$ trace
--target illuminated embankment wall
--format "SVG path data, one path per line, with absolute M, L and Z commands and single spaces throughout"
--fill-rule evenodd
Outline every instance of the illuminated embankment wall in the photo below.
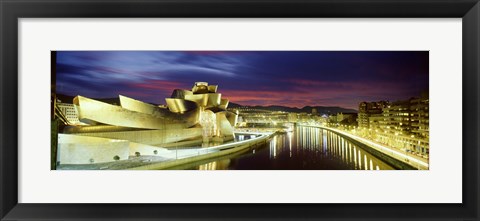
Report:
M 125 140 L 109 139 L 96 137 L 80 136 L 75 135 L 59 134 L 59 144 L 57 161 L 61 164 L 80 164 L 103 163 L 119 160 L 125 160 L 129 157 L 138 153 L 141 155 L 157 155 L 168 158 L 175 156 L 172 152 L 164 148 L 155 147 L 143 144 L 136 143 Z

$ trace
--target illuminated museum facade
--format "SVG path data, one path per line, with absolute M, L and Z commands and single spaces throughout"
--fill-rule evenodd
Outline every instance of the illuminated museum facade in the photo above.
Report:
M 73 122 L 64 128 L 63 133 L 59 134 L 58 156 L 57 162 L 64 164 L 83 164 L 124 160 L 133 155 L 156 155 L 160 153 L 165 153 L 162 157 L 169 157 L 168 149 L 163 147 L 169 144 L 188 141 L 197 141 L 201 143 L 230 141 L 234 139 L 233 130 L 238 120 L 238 112 L 227 111 L 229 100 L 224 98 L 217 91 L 218 85 L 209 85 L 205 82 L 196 82 L 191 90 L 175 89 L 170 98 L 165 98 L 167 106 L 157 106 L 127 97 L 119 95 L 120 105 L 113 105 L 78 95 L 72 101 L 78 115 L 78 119 L 83 125 Z

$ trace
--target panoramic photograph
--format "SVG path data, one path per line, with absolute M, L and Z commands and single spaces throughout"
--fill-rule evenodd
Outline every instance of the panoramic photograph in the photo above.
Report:
M 429 170 L 429 51 L 51 51 L 51 170 Z

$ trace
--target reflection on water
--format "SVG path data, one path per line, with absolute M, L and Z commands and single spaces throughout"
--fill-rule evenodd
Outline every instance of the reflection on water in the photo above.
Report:
M 266 145 L 248 151 L 240 154 L 225 157 L 218 159 L 214 159 L 210 162 L 199 165 L 193 165 L 188 169 L 213 170 L 224 170 L 228 169 L 247 170 L 349 170 L 387 170 L 393 168 L 342 137 L 329 131 L 317 128 L 305 127 L 296 127 L 295 131 L 273 137 Z M 236 140 L 241 140 L 245 139 L 244 135 L 239 135 Z
M 224 160 L 219 160 L 212 162 L 200 165 L 198 167 L 199 170 L 223 170 L 228 169 L 230 163 L 230 159 L 222 159 Z

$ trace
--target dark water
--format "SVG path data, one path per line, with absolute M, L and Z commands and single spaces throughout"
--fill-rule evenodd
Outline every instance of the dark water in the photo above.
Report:
M 269 142 L 265 145 L 252 149 L 247 150 L 242 153 L 223 157 L 204 162 L 194 165 L 190 165 L 187 169 L 214 170 L 388 170 L 393 168 L 342 137 L 329 131 L 317 128 L 305 127 L 296 127 L 293 132 L 276 136 Z

